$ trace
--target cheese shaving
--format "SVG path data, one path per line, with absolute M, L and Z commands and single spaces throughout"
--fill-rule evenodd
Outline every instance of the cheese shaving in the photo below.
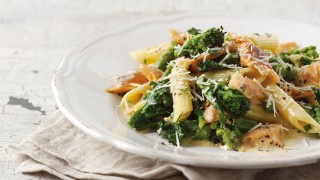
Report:
M 208 54 L 209 48 L 207 48 L 206 53 L 205 51 L 203 62 L 206 61 L 207 56 Z
M 135 87 L 140 87 L 141 85 L 142 84 L 133 83 L 128 84 Z
M 284 127 L 282 124 L 264 124 L 266 125 L 261 125 L 261 127 L 267 127 L 276 126 L 280 128 L 281 129 L 286 130 L 284 131 L 289 131 L 289 129 Z
M 283 61 L 281 57 L 278 55 L 277 58 L 278 62 L 282 65 L 287 68 L 288 67 L 292 67 L 292 65 Z
M 192 93 L 194 98 L 197 98 L 202 101 L 204 100 L 204 97 L 202 93 L 202 96 L 197 93 L 194 89 L 190 89 L 191 93 Z
M 253 80 L 258 86 L 268 97 L 269 99 L 270 97 L 270 101 L 274 102 L 273 103 L 274 117 L 278 116 L 278 111 L 277 113 L 275 104 L 276 102 L 273 97 L 271 93 L 270 93 L 263 87 L 261 83 L 254 78 Z
M 247 133 L 251 132 L 255 130 L 261 126 L 262 126 L 262 123 L 261 122 L 259 123 L 250 129 Z
M 184 43 L 180 48 L 180 49 L 178 53 L 178 55 L 180 55 L 183 49 L 189 40 L 188 38 Z
M 230 56 L 229 52 L 219 63 L 219 64 L 223 64 Z

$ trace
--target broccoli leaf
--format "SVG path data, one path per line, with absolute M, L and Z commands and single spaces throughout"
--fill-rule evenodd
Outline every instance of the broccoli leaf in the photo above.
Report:
M 192 35 L 197 35 L 201 33 L 201 30 L 199 29 L 197 29 L 193 27 L 189 29 L 188 28 L 187 32 Z
M 178 140 L 180 144 L 181 143 L 183 142 L 184 135 L 183 130 L 179 123 L 172 123 L 169 127 L 166 134 L 167 140 L 168 138 L 169 143 L 176 145 L 178 144 L 177 140 Z
M 320 105 L 320 89 L 314 87 L 312 89 L 314 94 L 314 98 Z
M 240 117 L 244 115 L 249 109 L 250 108 L 250 104 L 248 100 L 239 90 L 231 88 L 226 85 L 217 91 L 217 100 L 222 106 L 226 111 L 234 117 Z
M 167 116 L 171 114 L 172 110 L 172 99 L 169 87 L 160 88 L 158 87 L 166 83 L 166 81 L 161 81 L 157 83 L 154 82 L 150 84 L 155 87 L 153 87 L 153 91 L 146 94 L 144 98 L 146 102 L 142 107 L 135 112 L 133 114 L 130 118 L 128 122 L 129 125 L 138 130 L 142 130 L 156 125 L 158 117 L 161 116 Z
M 243 118 L 239 118 L 235 119 L 235 127 L 236 127 L 243 133 L 245 133 L 255 126 L 257 125 L 257 121 Z

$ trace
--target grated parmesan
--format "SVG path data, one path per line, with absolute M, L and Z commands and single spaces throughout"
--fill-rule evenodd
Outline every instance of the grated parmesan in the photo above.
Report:
M 276 102 L 272 96 L 272 94 L 267 91 L 262 85 L 261 83 L 254 78 L 253 80 L 258 86 L 268 97 L 268 102 L 270 98 L 271 103 L 272 101 L 273 103 L 274 117 L 278 116 L 278 111 L 277 113 L 275 104 Z
M 259 123 L 250 129 L 247 133 L 251 132 L 255 130 L 261 126 L 262 126 L 262 123 L 261 122 Z

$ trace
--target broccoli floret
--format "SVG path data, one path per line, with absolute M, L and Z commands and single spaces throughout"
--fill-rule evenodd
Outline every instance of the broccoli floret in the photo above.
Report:
M 288 52 L 287 54 L 291 54 L 289 55 L 295 54 L 299 54 L 303 55 L 307 57 L 314 58 L 318 58 L 319 56 L 319 55 L 316 50 L 316 46 L 309 46 L 304 48 L 303 48 L 299 50 L 298 49 L 294 49 Z
M 219 111 L 220 121 L 223 125 L 224 124 L 226 120 L 224 113 L 223 109 L 224 110 L 229 113 L 232 117 L 240 117 L 244 115 L 249 110 L 250 106 L 250 104 L 248 100 L 239 90 L 230 88 L 225 84 L 224 83 L 210 80 L 203 75 L 197 80 L 196 84 L 197 84 L 200 88 L 208 101 Z
M 300 104 L 305 111 L 315 120 L 319 123 L 320 123 L 320 107 L 317 106 L 313 104 L 307 104 L 304 103 Z
M 134 128 L 138 130 L 141 130 L 152 127 L 156 125 L 158 119 L 161 117 L 170 115 L 172 111 L 172 104 L 173 104 L 171 95 L 169 87 L 159 88 L 158 87 L 166 83 L 166 81 L 161 81 L 158 83 L 151 83 L 152 86 L 154 86 L 152 92 L 147 93 L 144 99 L 147 102 L 142 107 L 135 112 L 133 114 L 130 118 L 128 122 L 129 125 Z
M 155 67 L 159 69 L 164 71 L 165 70 L 167 65 L 170 61 L 175 59 L 174 50 L 174 46 L 177 44 L 173 42 L 171 42 L 170 46 L 159 58 L 156 62 L 155 65 Z
M 221 137 L 222 143 L 222 144 L 227 145 L 228 149 L 232 150 L 236 150 L 238 149 L 239 139 L 236 135 L 235 132 L 230 130 L 231 129 L 225 128 L 221 128 L 216 130 L 216 135 Z
M 320 105 L 320 89 L 314 87 L 312 89 L 314 94 L 314 98 Z
M 247 121 L 251 121 L 249 122 L 251 123 L 244 122 L 246 123 L 239 122 L 241 123 L 237 124 L 231 123 L 234 125 L 228 125 L 224 127 L 221 126 L 220 122 L 215 122 L 210 125 L 210 127 L 212 130 L 211 136 L 208 139 L 214 143 L 220 143 L 227 146 L 229 150 L 237 150 L 239 146 L 239 141 L 243 135 L 243 134 L 247 132 L 248 126 L 250 127 L 255 123 L 250 120 L 245 120 Z M 239 128 L 245 128 L 240 130 L 242 130 L 242 132 L 239 131 L 239 130 Z
M 199 87 L 206 98 L 214 107 L 214 108 L 218 110 L 219 114 L 219 120 L 223 126 L 226 122 L 226 116 L 221 106 L 216 100 L 216 92 L 215 90 L 222 86 L 222 83 L 217 83 L 219 82 L 214 83 L 210 82 L 208 78 L 203 75 L 201 76 L 200 76 L 196 83 L 198 87 Z M 208 84 L 210 85 L 207 85 Z
M 169 142 L 170 143 L 174 145 L 177 145 L 177 138 L 179 141 L 179 143 L 182 143 L 185 135 L 184 136 L 183 129 L 179 123 L 172 123 L 169 127 L 166 133 L 166 136 Z
M 279 64 L 274 65 L 272 66 L 273 70 L 277 72 L 281 77 L 283 77 L 284 80 L 288 81 L 292 81 L 295 77 L 297 74 L 297 70 L 293 68 L 293 66 L 290 67 L 290 66 L 285 67 L 285 66 L 279 63 Z
M 288 63 L 293 64 L 300 66 L 308 65 L 319 60 L 315 59 L 319 57 L 319 55 L 317 51 L 315 46 L 309 46 L 298 50 L 299 49 L 294 49 L 286 53 L 281 53 L 280 56 L 282 60 Z
M 195 120 L 183 120 L 185 121 L 174 123 L 169 123 L 171 122 L 166 123 L 163 121 L 158 122 L 158 128 L 157 133 L 167 138 L 170 144 L 177 145 L 177 139 L 179 140 L 180 144 L 182 144 L 185 138 L 190 138 L 198 140 L 208 139 L 212 132 L 209 125 L 205 125 L 201 128 L 197 126 L 197 121 Z
M 185 45 L 181 47 L 183 49 L 180 49 L 178 55 L 181 56 L 196 56 L 194 55 L 200 54 L 208 50 L 209 50 L 209 53 L 215 53 L 210 50 L 211 49 L 215 47 L 221 47 L 224 41 L 224 38 L 225 32 L 223 32 L 223 28 L 222 26 L 218 28 L 211 28 L 201 34 L 199 34 L 193 37 L 185 43 Z
M 209 125 L 205 125 L 201 128 L 197 127 L 195 133 L 192 137 L 192 139 L 201 140 L 208 139 L 210 137 L 211 133 L 211 129 Z
M 193 27 L 189 29 L 188 28 L 187 32 L 192 35 L 197 35 L 201 33 L 201 30 L 199 29 L 197 29 Z
M 250 104 L 248 100 L 239 90 L 231 88 L 225 85 L 217 91 L 217 100 L 222 106 L 226 111 L 234 117 L 240 117 L 244 115 L 249 110 L 250 106 Z

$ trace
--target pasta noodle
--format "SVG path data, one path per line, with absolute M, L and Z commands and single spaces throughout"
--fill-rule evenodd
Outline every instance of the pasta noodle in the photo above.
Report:
M 275 35 L 267 34 L 238 34 L 224 32 L 222 26 L 202 31 L 193 27 L 184 33 L 170 28 L 169 32 L 172 42 L 162 44 L 145 50 L 132 52 L 130 56 L 140 64 L 140 72 L 132 73 L 117 79 L 116 83 L 106 92 L 121 93 L 123 97 L 120 106 L 128 117 L 128 125 L 138 131 L 148 129 L 167 139 L 168 143 L 178 146 L 183 145 L 185 139 L 192 140 L 206 140 L 216 145 L 224 145 L 230 150 L 245 151 L 249 148 L 255 147 L 260 149 L 267 148 L 282 148 L 286 145 L 282 140 L 287 131 L 299 130 L 308 133 L 320 133 L 320 84 L 320 59 L 315 46 L 310 46 L 300 49 L 296 49 L 296 42 L 280 43 Z
M 277 109 L 280 115 L 286 120 L 293 126 L 298 129 L 302 131 L 306 131 L 304 127 L 307 125 L 311 125 L 311 129 L 307 131 L 310 133 L 319 133 L 320 131 L 320 125 L 298 104 L 288 95 L 280 88 L 274 84 L 271 85 L 268 85 L 266 88 L 267 91 L 270 92 L 275 100 Z
M 142 85 L 137 87 L 138 88 L 133 89 L 124 95 L 124 96 L 121 101 L 120 106 L 126 113 L 127 114 L 129 114 L 133 112 L 133 110 L 134 106 L 138 104 L 138 103 L 141 99 L 147 92 L 147 91 L 151 90 L 150 83 L 148 82 Z

